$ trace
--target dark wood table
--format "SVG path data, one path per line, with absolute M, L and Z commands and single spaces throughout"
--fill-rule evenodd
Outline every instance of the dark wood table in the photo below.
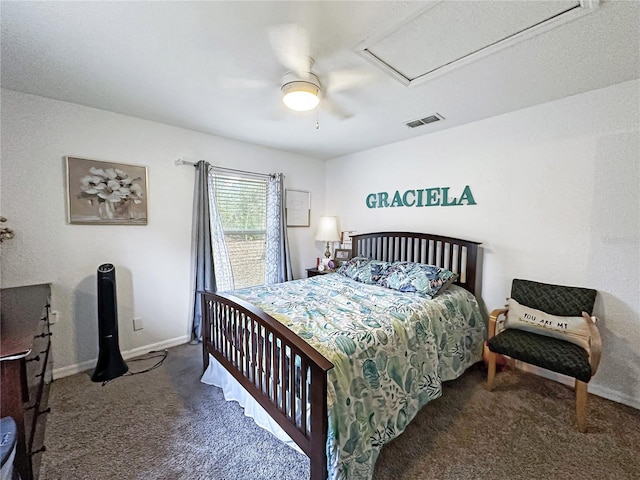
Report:
M 320 271 L 316 268 L 309 268 L 307 269 L 306 270 L 307 274 L 307 278 L 309 278 L 317 275 L 321 275 L 329 273 L 335 273 L 336 270 L 332 270 L 326 269 L 324 271 Z

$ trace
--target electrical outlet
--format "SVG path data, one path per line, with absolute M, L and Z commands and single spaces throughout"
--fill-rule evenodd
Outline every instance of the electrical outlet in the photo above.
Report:
M 52 325 L 58 322 L 59 313 L 56 311 L 51 311 L 49 314 L 49 324 Z
M 140 317 L 135 317 L 137 318 L 133 318 L 133 330 L 136 331 L 142 330 L 144 328 L 143 325 L 143 319 Z

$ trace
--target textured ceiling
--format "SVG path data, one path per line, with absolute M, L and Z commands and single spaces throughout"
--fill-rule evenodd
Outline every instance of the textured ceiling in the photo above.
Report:
M 567 11 L 573 13 L 577 11 L 587 12 L 589 9 L 581 9 L 578 1 L 547 1 L 541 2 L 458 2 L 454 1 L 438 2 L 423 10 L 413 18 L 367 45 L 366 50 L 398 72 L 408 80 L 413 80 L 442 68 L 497 44 L 517 43 L 518 39 L 513 37 L 520 33 L 548 23 L 550 19 L 558 20 L 560 16 L 571 18 L 575 15 L 561 15 Z
M 330 158 L 428 133 L 640 77 L 640 1 L 608 1 L 589 14 L 413 86 L 404 86 L 356 52 L 376 39 L 395 39 L 384 48 L 394 48 L 415 64 L 415 60 L 441 61 L 437 54 L 466 52 L 469 38 L 478 35 L 478 17 L 493 18 L 492 25 L 500 27 L 503 17 L 518 22 L 530 15 L 528 6 L 547 8 L 532 0 L 499 3 L 503 9 L 490 2 L 455 2 L 441 21 L 432 16 L 446 5 L 431 2 L 1 2 L 1 87 L 58 99 L 321 158 Z M 313 72 L 319 76 L 325 95 L 318 112 L 298 113 L 287 110 L 281 103 L 280 86 L 286 67 L 286 51 L 304 51 L 314 59 Z M 418 19 L 431 27 L 422 40 L 402 48 L 403 35 L 388 36 Z M 403 123 L 436 113 L 442 114 L 446 120 L 411 130 Z M 431 51 L 429 34 L 437 34 L 438 53 Z

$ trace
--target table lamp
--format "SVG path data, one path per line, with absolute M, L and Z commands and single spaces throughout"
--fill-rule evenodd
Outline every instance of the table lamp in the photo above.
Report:
M 336 242 L 340 240 L 337 224 L 337 217 L 333 216 L 320 216 L 317 232 L 315 238 L 316 241 L 326 242 L 326 250 L 324 254 L 327 260 L 331 257 L 329 242 Z

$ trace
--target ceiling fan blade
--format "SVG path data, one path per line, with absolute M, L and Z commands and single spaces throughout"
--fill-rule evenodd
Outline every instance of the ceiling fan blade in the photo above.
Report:
M 220 88 L 227 89 L 253 89 L 270 87 L 272 86 L 268 81 L 263 80 L 241 77 L 222 76 L 216 79 L 216 83 Z
M 273 26 L 269 28 L 268 33 L 270 43 L 273 50 L 280 63 L 291 72 L 301 75 L 311 71 L 312 62 L 310 54 L 310 45 L 309 36 L 306 30 L 298 24 L 288 23 Z
M 320 106 L 321 110 L 325 110 L 330 114 L 335 117 L 342 120 L 348 119 L 354 116 L 354 114 L 348 111 L 339 105 L 331 99 L 325 96 L 321 99 Z
M 325 79 L 326 90 L 332 92 L 338 92 L 364 86 L 370 83 L 373 79 L 373 74 L 371 71 L 359 69 L 352 69 L 350 70 L 343 70 L 331 72 L 325 76 L 326 80 Z

